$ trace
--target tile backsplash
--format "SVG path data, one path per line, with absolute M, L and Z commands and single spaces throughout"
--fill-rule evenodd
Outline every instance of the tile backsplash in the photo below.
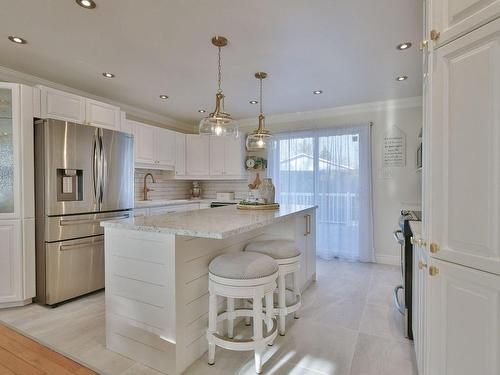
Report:
M 189 198 L 191 194 L 192 181 L 173 180 L 173 171 L 166 171 L 142 169 L 136 168 L 135 170 L 134 183 L 134 194 L 135 200 L 143 200 L 143 186 L 145 174 L 149 172 L 152 173 L 156 180 L 155 184 L 152 183 L 150 178 L 148 177 L 147 186 L 153 190 L 148 193 L 149 198 L 158 200 L 183 199 Z
M 210 199 L 212 198 L 216 198 L 216 192 L 235 192 L 235 199 L 242 199 L 247 197 L 248 189 L 248 181 L 244 180 L 237 180 L 239 181 L 230 180 L 224 181 L 219 180 L 215 181 L 201 181 L 202 197 Z
M 149 198 L 159 200 L 184 199 L 189 198 L 191 194 L 192 181 L 188 180 L 177 180 L 173 179 L 174 176 L 172 171 L 151 170 L 147 169 L 136 168 L 134 179 L 134 192 L 135 200 L 143 200 L 143 183 L 145 174 L 149 172 L 152 173 L 156 180 L 155 184 L 152 183 L 150 178 L 148 178 L 147 186 L 153 190 L 148 193 Z M 235 199 L 243 199 L 247 197 L 248 190 L 248 184 L 255 178 L 255 174 L 249 174 L 249 180 L 213 180 L 199 181 L 202 189 L 202 198 L 211 199 L 216 198 L 216 192 L 235 192 Z

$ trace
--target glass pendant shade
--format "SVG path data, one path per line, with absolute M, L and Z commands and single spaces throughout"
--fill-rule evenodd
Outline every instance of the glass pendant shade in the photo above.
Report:
M 247 150 L 257 150 L 266 149 L 268 144 L 272 140 L 272 136 L 270 132 L 264 129 L 264 124 L 265 118 L 263 114 L 259 114 L 259 125 L 258 129 L 249 134 L 246 139 L 246 146 Z
M 221 88 L 222 77 L 221 68 L 221 48 L 227 45 L 228 41 L 227 38 L 220 36 L 212 37 L 212 44 L 218 47 L 218 89 L 216 95 L 216 103 L 215 110 L 206 117 L 202 119 L 199 124 L 199 134 L 203 135 L 222 136 L 229 136 L 238 137 L 238 125 L 231 117 L 231 115 L 224 110 L 224 97 L 225 97 Z
M 230 115 L 222 110 L 222 105 L 224 99 L 224 95 L 221 90 L 216 96 L 216 106 L 215 110 L 206 117 L 201 120 L 199 124 L 199 134 L 203 135 L 224 136 L 229 136 L 238 137 L 238 126 L 236 122 L 232 119 Z
M 262 97 L 262 80 L 267 77 L 267 73 L 263 72 L 256 72 L 255 76 L 260 82 L 260 109 L 258 129 L 247 135 L 246 142 L 246 146 L 247 150 L 259 150 L 266 149 L 268 145 L 272 138 L 271 133 L 267 130 L 265 130 L 265 118 L 262 107 L 263 102 Z

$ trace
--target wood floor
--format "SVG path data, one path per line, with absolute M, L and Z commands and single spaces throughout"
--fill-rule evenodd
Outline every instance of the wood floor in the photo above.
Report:
M 0 375 L 42 375 L 46 374 L 55 375 L 96 375 L 96 373 L 48 348 L 26 337 L 19 334 L 3 325 L 0 325 Z

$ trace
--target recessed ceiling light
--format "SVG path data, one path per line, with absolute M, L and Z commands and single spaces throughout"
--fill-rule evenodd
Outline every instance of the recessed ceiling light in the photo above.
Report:
M 256 104 L 259 102 L 255 100 L 253 100 L 248 103 L 252 104 Z
M 319 95 L 323 93 L 323 91 L 321 90 L 317 90 L 313 91 L 314 96 L 315 95 Z
M 166 95 L 160 95 L 158 96 L 162 99 L 167 99 L 170 98 Z
M 89 9 L 93 9 L 96 7 L 96 3 L 92 0 L 75 0 L 77 4 L 84 8 Z
M 399 50 L 404 50 L 409 49 L 412 45 L 412 43 L 410 42 L 405 42 L 400 44 L 395 47 Z
M 396 76 L 396 81 L 403 81 L 408 79 L 408 76 L 398 76 L 397 78 Z
M 19 44 L 27 44 L 27 41 L 24 39 L 20 37 L 16 36 L 8 36 L 8 39 L 13 42 Z
M 113 78 L 116 76 L 112 73 L 108 72 L 106 72 L 102 73 L 103 76 L 107 78 Z
M 200 113 L 204 113 L 207 111 L 203 109 L 201 109 L 197 111 Z

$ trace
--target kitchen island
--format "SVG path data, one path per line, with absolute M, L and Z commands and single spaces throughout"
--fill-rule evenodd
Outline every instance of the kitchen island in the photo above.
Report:
M 253 211 L 239 210 L 234 206 L 230 206 L 156 216 L 140 217 L 125 220 L 102 222 L 105 232 L 106 339 L 106 344 L 109 349 L 135 360 L 166 374 L 180 374 L 207 350 L 206 330 L 208 323 L 208 265 L 214 257 L 226 252 L 240 251 L 252 240 L 282 238 L 294 240 L 302 254 L 300 276 L 300 284 L 303 290 L 315 279 L 316 271 L 315 215 L 316 206 L 286 205 L 275 211 Z

